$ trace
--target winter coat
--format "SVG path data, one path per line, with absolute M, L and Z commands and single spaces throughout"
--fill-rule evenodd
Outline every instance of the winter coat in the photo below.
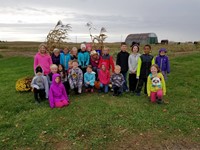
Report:
M 52 59 L 53 64 L 59 65 L 60 63 L 60 55 L 56 56 L 55 57 L 54 52 L 51 57 Z
M 99 66 L 100 69 L 103 63 L 104 63 L 108 71 L 109 69 L 110 71 L 111 66 L 112 68 L 112 72 L 114 72 L 114 62 L 112 56 L 109 55 L 109 54 L 105 54 L 107 55 L 102 55 L 104 56 L 100 57 Z
M 106 69 L 104 72 L 101 68 L 98 73 L 98 78 L 100 82 L 101 83 L 106 85 L 109 84 L 110 80 L 110 73 L 107 68 Z M 106 68 L 106 64 L 104 62 L 102 65 L 105 65 Z
M 121 74 L 123 73 L 116 74 L 115 72 L 113 75 L 112 73 L 111 80 L 112 85 L 114 85 L 118 87 L 122 87 L 125 81 L 124 78 L 125 77 Z
M 129 53 L 125 51 L 126 52 L 120 51 L 117 55 L 117 57 L 116 64 L 120 66 L 121 68 L 121 72 L 125 72 L 124 73 L 128 71 L 129 67 L 128 69 L 128 63 Z
M 129 72 L 132 73 L 137 71 L 138 60 L 141 54 L 137 53 L 138 54 L 133 54 L 129 55 L 128 64 L 129 68 Z
M 35 69 L 38 65 L 41 66 L 44 72 L 44 75 L 46 75 L 50 73 L 50 65 L 52 64 L 52 60 L 50 55 L 46 53 L 47 54 L 41 55 L 40 52 L 38 52 L 34 57 L 34 71 Z
M 71 57 L 69 53 L 65 54 L 66 53 L 61 53 L 60 56 L 60 64 L 62 64 L 64 66 L 65 70 L 68 70 L 68 63 L 71 59 Z
M 88 52 L 86 51 L 80 51 L 78 54 L 78 63 L 80 67 L 85 67 L 89 65 L 90 60 L 90 56 Z
M 165 56 L 158 55 L 155 60 L 155 62 L 159 67 L 161 71 L 166 71 L 164 72 L 170 73 L 170 66 L 168 57 L 164 55 Z
M 84 75 L 84 83 L 90 82 L 90 85 L 93 86 L 94 86 L 95 79 L 95 75 L 96 73 L 92 71 L 91 73 L 86 72 Z
M 55 79 L 57 78 L 55 77 L 60 77 L 60 75 L 58 74 L 54 74 L 53 76 L 52 83 L 50 87 L 49 96 L 49 103 L 51 108 L 54 108 L 55 106 L 55 102 L 59 102 L 60 101 L 65 100 L 69 101 L 65 88 L 61 81 L 58 83 L 56 83 Z

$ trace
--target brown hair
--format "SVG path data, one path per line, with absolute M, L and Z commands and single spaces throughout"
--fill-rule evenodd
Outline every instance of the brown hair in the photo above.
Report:
M 121 46 L 124 45 L 128 45 L 124 42 L 121 42 Z
M 154 65 L 151 65 L 150 70 L 153 66 L 154 67 L 158 70 L 158 74 L 160 71 L 160 69 L 158 65 L 156 64 L 152 64 Z
M 86 67 L 92 69 L 92 67 L 93 66 L 89 65 Z

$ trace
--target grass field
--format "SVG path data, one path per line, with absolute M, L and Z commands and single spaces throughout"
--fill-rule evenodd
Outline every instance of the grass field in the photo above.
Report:
M 0 66 L 1 70 L 0 77 L 0 149 L 75 149 L 167 149 L 200 149 L 200 94 L 199 90 L 200 76 L 200 53 L 196 52 L 182 56 L 175 55 L 172 50 L 168 53 L 172 56 L 178 56 L 171 59 L 171 73 L 167 82 L 167 94 L 164 99 L 168 104 L 159 105 L 151 104 L 145 96 L 137 97 L 129 93 L 124 94 L 120 97 L 112 97 L 112 93 L 106 94 L 91 94 L 85 93 L 79 96 L 71 95 L 70 97 L 71 103 L 69 107 L 61 109 L 50 109 L 47 100 L 40 105 L 35 105 L 32 93 L 20 93 L 15 91 L 15 81 L 23 76 L 33 76 L 33 57 L 3 55 L 6 49 L 12 51 L 11 45 L 3 48 L 3 52 L 0 53 L 4 57 L 0 59 Z

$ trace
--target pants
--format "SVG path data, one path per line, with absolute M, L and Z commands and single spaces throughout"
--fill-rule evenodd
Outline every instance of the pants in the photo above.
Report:
M 129 89 L 131 92 L 135 92 L 138 81 L 138 79 L 136 79 L 136 74 L 129 74 Z
M 147 78 L 139 78 L 138 85 L 137 86 L 136 93 L 140 93 L 142 89 L 143 85 L 143 83 L 145 83 L 144 92 L 146 95 L 147 93 Z
M 67 100 L 62 100 L 58 102 L 55 102 L 55 107 L 57 108 L 61 108 L 70 104 L 69 103 Z
M 113 91 L 114 91 L 114 95 L 118 96 L 118 95 L 122 93 L 123 89 L 123 87 L 119 87 L 115 85 L 112 85 Z
M 108 84 L 104 84 L 100 83 L 100 90 L 102 90 L 106 93 L 108 93 Z
M 127 72 L 121 72 L 123 76 L 125 81 L 123 85 L 123 91 L 127 91 L 128 90 L 127 81 Z
M 94 87 L 94 86 L 86 84 L 85 83 L 85 88 L 88 89 L 93 89 Z
M 167 72 L 166 71 L 162 71 L 162 75 L 163 75 L 166 82 L 167 79 Z
M 150 95 L 151 102 L 155 103 L 156 102 L 156 98 L 160 99 L 161 100 L 163 96 L 163 91 L 161 90 L 156 91 L 158 92 L 151 92 Z
M 63 82 L 63 84 L 67 93 L 68 95 L 69 93 L 70 86 L 68 81 L 64 81 L 66 82 Z
M 45 89 L 37 89 L 35 88 L 33 89 L 35 101 L 40 102 L 41 100 L 45 99 L 46 93 L 45 94 Z M 39 99 L 40 97 L 40 101 Z

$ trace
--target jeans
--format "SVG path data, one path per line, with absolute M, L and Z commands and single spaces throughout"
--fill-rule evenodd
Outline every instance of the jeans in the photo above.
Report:
M 127 72 L 121 72 L 123 76 L 125 81 L 123 85 L 123 91 L 127 91 L 128 90 L 127 81 Z
M 100 83 L 100 90 L 102 90 L 106 93 L 108 93 L 108 84 L 104 84 Z

